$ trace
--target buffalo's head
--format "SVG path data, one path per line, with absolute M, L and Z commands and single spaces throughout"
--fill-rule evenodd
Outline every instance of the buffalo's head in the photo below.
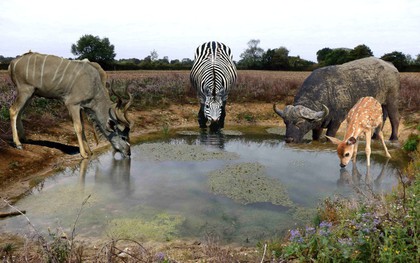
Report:
M 323 104 L 323 110 L 319 111 L 315 111 L 301 105 L 294 106 L 292 105 L 287 105 L 284 110 L 278 110 L 275 104 L 273 106 L 274 111 L 283 119 L 286 126 L 286 130 L 285 141 L 289 143 L 290 142 L 294 142 L 298 143 L 302 142 L 303 136 L 311 130 L 316 128 L 320 126 L 322 122 L 329 113 L 328 108 Z

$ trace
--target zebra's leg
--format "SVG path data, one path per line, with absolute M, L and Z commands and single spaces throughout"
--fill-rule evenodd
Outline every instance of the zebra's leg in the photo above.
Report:
M 211 122 L 211 123 L 209 127 L 210 131 L 213 132 L 217 132 L 219 131 L 221 127 L 220 128 L 220 123 L 218 122 Z
M 224 122 L 226 114 L 225 107 L 226 109 L 226 101 L 224 101 L 223 104 L 221 111 L 221 115 L 219 121 L 219 127 L 220 129 L 224 128 Z
M 198 115 L 198 121 L 200 128 L 207 128 L 207 124 L 206 126 L 207 121 L 204 114 L 204 104 L 200 104 L 200 109 Z

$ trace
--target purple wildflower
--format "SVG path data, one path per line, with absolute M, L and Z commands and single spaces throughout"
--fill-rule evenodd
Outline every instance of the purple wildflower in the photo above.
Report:
M 332 222 L 322 221 L 319 226 L 320 230 L 319 228 L 319 234 L 323 236 L 326 236 L 330 234 L 330 228 L 332 227 L 332 223 L 330 223 Z
M 155 256 L 155 257 L 158 263 L 159 262 L 163 262 L 165 259 L 165 254 L 162 252 L 158 252 Z
M 297 229 L 293 229 L 295 230 L 290 230 L 290 236 L 289 241 L 297 242 L 299 243 L 303 242 L 303 239 L 299 230 Z
M 319 226 L 321 228 L 328 228 L 328 229 L 332 227 L 332 223 L 331 222 L 323 221 L 322 221 Z

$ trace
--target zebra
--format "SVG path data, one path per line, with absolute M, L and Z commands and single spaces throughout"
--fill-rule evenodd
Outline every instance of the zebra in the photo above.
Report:
M 198 115 L 198 121 L 200 128 L 206 128 L 208 120 L 210 123 L 210 130 L 216 131 L 224 127 L 224 121 L 226 113 L 225 108 L 230 88 L 234 85 L 237 77 L 237 71 L 232 59 L 231 49 L 221 42 L 211 41 L 198 46 L 195 53 L 194 62 L 190 74 L 190 80 L 193 88 L 197 91 L 197 95 L 200 101 L 200 109 Z

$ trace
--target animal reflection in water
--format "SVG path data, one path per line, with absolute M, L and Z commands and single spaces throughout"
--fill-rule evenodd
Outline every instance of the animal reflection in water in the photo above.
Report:
M 203 130 L 203 128 L 200 132 L 200 142 L 202 145 L 206 145 L 216 147 L 222 149 L 224 149 L 225 137 L 224 132 L 220 130 L 215 132 L 211 131 Z
M 130 182 L 131 170 L 131 158 L 123 158 L 121 159 L 111 158 L 111 163 L 109 166 L 109 168 L 101 166 L 99 162 L 96 165 L 95 172 L 94 176 L 96 184 L 106 184 L 112 187 L 113 191 L 119 191 L 123 192 L 125 196 L 130 196 L 133 191 L 135 190 L 131 188 L 133 187 Z M 86 173 L 89 165 L 89 159 L 83 159 L 80 164 L 80 176 L 81 184 L 84 185 Z
M 337 182 L 337 186 L 340 187 L 350 186 L 360 188 L 375 189 L 377 190 L 381 188 L 381 185 L 384 178 L 384 175 L 388 165 L 389 159 L 387 159 L 380 172 L 377 177 L 373 180 L 370 170 L 370 166 L 367 166 L 365 181 L 362 181 L 362 175 L 359 171 L 355 162 L 352 163 L 352 169 L 351 173 L 344 167 L 340 169 L 340 176 Z

